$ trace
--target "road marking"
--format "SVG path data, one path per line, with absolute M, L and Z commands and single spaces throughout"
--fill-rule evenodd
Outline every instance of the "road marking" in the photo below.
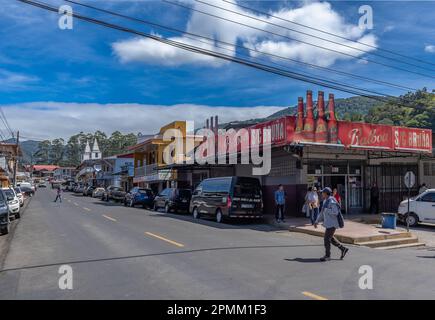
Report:
M 171 240 L 158 235 L 154 234 L 150 232 L 145 232 L 145 234 L 159 239 L 174 245 L 180 247 L 184 247 L 184 245 L 182 244 Z
M 90 212 L 92 210 L 88 208 L 86 208 L 88 207 L 83 207 L 83 209 Z
M 305 292 L 302 292 L 302 294 L 313 299 L 320 300 L 328 300 L 327 298 L 323 297 L 307 291 L 303 291 Z
M 116 222 L 117 220 L 111 217 L 107 216 L 103 214 L 102 216 L 109 220 Z
M 79 204 L 75 202 L 74 203 L 75 206 L 79 206 Z
M 72 201 L 68 199 L 67 201 L 70 202 Z

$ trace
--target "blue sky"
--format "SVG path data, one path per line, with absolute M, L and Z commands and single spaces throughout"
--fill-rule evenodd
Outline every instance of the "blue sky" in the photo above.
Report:
M 348 94 L 277 76 L 234 64 L 205 60 L 191 53 L 181 52 L 135 38 L 131 35 L 89 24 L 75 19 L 73 30 L 59 30 L 58 15 L 11 0 L 7 1 L 0 9 L 0 101 L 14 129 L 24 127 L 27 136 L 50 137 L 65 136 L 73 132 L 95 129 L 152 132 L 160 125 L 172 121 L 171 116 L 180 117 L 185 109 L 190 118 L 198 119 L 216 111 L 229 118 L 246 119 L 271 113 L 282 107 L 295 104 L 297 100 L 308 89 L 335 93 L 337 97 L 346 97 Z M 295 12 L 312 15 L 311 25 L 373 44 L 379 48 L 390 50 L 435 63 L 435 2 L 398 1 L 392 2 L 378 1 L 374 2 L 336 1 L 316 5 L 314 1 L 295 2 L 291 1 L 245 1 L 241 4 L 262 10 L 298 16 Z M 435 83 L 432 79 L 344 57 L 327 51 L 320 52 L 309 46 L 302 47 L 287 39 L 276 37 L 215 19 L 158 1 L 88 1 L 82 1 L 129 15 L 182 29 L 208 35 L 241 45 L 250 45 L 311 63 L 319 63 L 327 67 L 416 88 L 426 87 L 433 89 Z M 405 91 L 319 72 L 287 63 L 288 68 L 311 73 L 389 94 L 398 95 Z M 175 36 L 160 30 L 72 5 L 74 11 L 148 32 L 154 32 L 166 37 Z M 358 32 L 359 7 L 368 3 L 373 9 L 374 29 Z M 69 126 L 62 125 L 49 132 L 35 126 L 32 118 L 22 119 L 30 111 L 42 120 L 39 125 L 69 120 Z M 361 56 L 417 71 L 435 73 L 366 55 Z M 116 118 L 109 126 L 110 118 L 101 119 L 101 106 L 112 107 L 110 115 Z M 229 14 L 188 0 L 187 5 L 222 14 Z M 128 126 L 127 121 L 143 112 L 143 118 L 136 124 Z M 59 0 L 44 0 L 57 6 L 66 2 Z M 167 112 L 173 106 L 178 106 L 177 112 Z M 226 2 L 214 1 L 217 5 L 228 6 Z M 240 16 L 232 15 L 232 19 L 242 21 Z M 156 112 L 151 115 L 149 111 L 152 106 Z M 372 48 L 372 53 L 384 53 Z M 134 104 L 137 109 L 125 107 Z M 142 125 L 148 121 L 154 124 Z

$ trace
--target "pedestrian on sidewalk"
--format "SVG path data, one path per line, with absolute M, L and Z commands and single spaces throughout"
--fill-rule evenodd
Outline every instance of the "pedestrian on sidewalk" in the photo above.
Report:
M 307 192 L 306 199 L 307 208 L 309 211 L 309 217 L 312 225 L 315 225 L 314 224 L 317 219 L 319 212 L 319 200 L 316 187 L 310 187 Z
M 419 194 L 420 194 L 426 191 L 427 189 L 428 191 L 428 188 L 426 184 L 427 183 L 422 183 L 422 184 L 419 189 Z
M 336 200 L 340 206 L 341 208 L 341 197 L 339 193 L 338 194 L 338 190 L 339 189 L 335 188 L 333 190 L 333 195 Z
M 371 199 L 370 206 L 370 213 L 373 214 L 378 214 L 379 210 L 379 193 L 380 195 L 379 189 L 376 183 L 377 182 L 374 182 L 370 190 L 370 201 Z
M 285 208 L 285 200 L 286 196 L 283 185 L 281 183 L 278 188 L 279 189 L 275 191 L 274 198 L 275 196 L 276 211 L 275 215 L 277 223 L 282 222 L 280 221 L 285 222 L 284 214 Z
M 57 193 L 56 197 L 54 201 L 55 202 L 57 202 L 58 198 L 60 201 L 60 203 L 62 203 L 62 199 L 61 195 L 62 191 L 60 186 L 58 186 L 57 190 L 56 194 Z
M 343 246 L 334 236 L 336 229 L 341 227 L 344 225 L 340 225 L 339 219 L 342 219 L 341 212 L 341 208 L 337 201 L 332 195 L 332 191 L 329 187 L 325 187 L 322 191 L 323 204 L 322 209 L 314 225 L 315 228 L 317 228 L 318 223 L 323 222 L 323 226 L 326 230 L 324 236 L 325 256 L 320 259 L 320 261 L 329 261 L 331 254 L 331 244 L 335 246 L 341 250 L 341 254 L 340 259 L 342 260 L 345 256 L 349 249 Z

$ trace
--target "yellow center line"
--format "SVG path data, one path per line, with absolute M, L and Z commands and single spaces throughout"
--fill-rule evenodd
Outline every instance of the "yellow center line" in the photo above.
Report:
M 171 240 L 158 235 L 154 234 L 150 232 L 145 232 L 145 234 L 156 238 L 164 241 L 179 247 L 184 247 L 184 245 L 182 244 Z
M 102 216 L 109 220 L 116 222 L 117 220 L 113 218 L 103 214 Z
M 327 298 L 323 297 L 307 291 L 303 291 L 305 292 L 302 292 L 302 294 L 313 299 L 320 300 L 328 300 Z
M 86 207 L 83 207 L 83 209 L 87 211 L 91 211 L 92 210 Z

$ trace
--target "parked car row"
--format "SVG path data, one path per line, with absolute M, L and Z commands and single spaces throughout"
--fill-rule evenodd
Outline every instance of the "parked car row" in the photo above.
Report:
M 28 187 L 25 183 L 21 186 L 5 188 L 0 189 L 0 235 L 8 234 L 10 226 L 10 218 L 18 219 L 21 217 L 20 210 L 24 203 L 26 197 L 30 197 L 34 195 L 34 190 L 30 187 Z
M 106 188 L 89 186 L 86 187 L 79 184 L 73 189 L 74 192 L 81 193 L 85 196 L 92 196 L 106 202 L 111 201 L 122 203 L 126 206 L 132 207 L 140 205 L 144 208 L 152 209 L 156 211 L 162 209 L 166 212 L 184 212 L 191 213 L 196 220 L 202 217 L 212 217 L 219 223 L 230 218 L 261 218 L 263 214 L 263 205 L 261 185 L 258 178 L 231 176 L 227 177 L 212 178 L 203 180 L 193 192 L 189 189 L 183 188 L 167 188 L 156 194 L 149 188 L 134 187 L 127 193 L 122 187 L 114 186 L 110 186 Z

